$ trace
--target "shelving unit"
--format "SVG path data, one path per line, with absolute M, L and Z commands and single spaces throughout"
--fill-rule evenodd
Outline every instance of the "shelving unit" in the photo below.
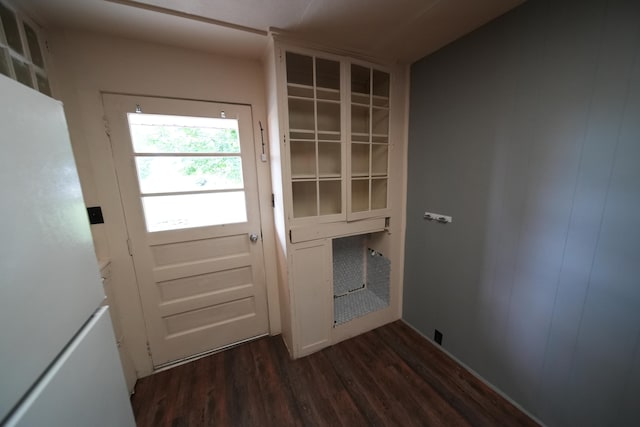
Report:
M 293 357 L 301 357 L 340 341 L 397 319 L 400 315 L 401 275 L 391 270 L 391 264 L 402 265 L 401 242 L 400 219 L 404 212 L 400 200 L 401 172 L 390 167 L 402 163 L 404 137 L 398 114 L 392 124 L 391 105 L 404 105 L 401 90 L 391 90 L 391 75 L 382 65 L 368 64 L 345 56 L 313 51 L 273 39 L 273 56 L 268 57 L 270 147 L 280 283 L 280 302 L 282 309 L 282 336 Z M 345 269 L 354 269 L 356 274 L 345 273 Z M 403 86 L 394 79 L 394 88 Z
M 382 71 L 356 64 L 352 64 L 350 68 L 350 101 L 351 105 L 350 130 L 351 149 L 350 154 L 351 162 L 350 169 L 349 216 L 353 218 L 361 218 L 374 211 L 387 209 L 389 142 L 389 99 L 390 75 Z
M 0 73 L 21 83 L 39 91 L 48 96 L 52 96 L 45 63 L 45 57 L 40 34 L 37 26 L 21 13 L 0 2 Z
M 290 140 L 290 158 L 293 211 L 293 218 L 303 218 L 343 214 L 341 181 L 343 176 L 342 147 L 343 143 L 341 99 L 341 62 L 296 53 L 286 52 L 286 73 L 288 120 Z

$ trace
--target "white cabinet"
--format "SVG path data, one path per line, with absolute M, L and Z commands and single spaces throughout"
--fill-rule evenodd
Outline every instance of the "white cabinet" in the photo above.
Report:
M 296 323 L 292 325 L 294 333 L 293 353 L 300 356 L 308 354 L 325 347 L 330 344 L 331 339 L 332 315 L 330 308 L 332 304 L 331 280 L 328 274 L 330 270 L 330 246 L 326 239 L 292 245 L 291 254 L 291 283 L 296 285 L 291 288 L 294 304 L 295 315 Z
M 390 224 L 403 214 L 401 206 L 391 209 L 392 188 L 402 191 L 401 173 L 394 173 L 390 165 L 401 163 L 405 124 L 401 116 L 392 116 L 394 75 L 389 68 L 338 55 L 313 51 L 274 41 L 267 63 L 271 167 L 279 260 L 280 288 L 284 339 L 294 358 L 304 356 L 341 340 L 397 319 L 400 315 L 400 276 L 389 273 L 389 264 L 402 265 L 401 248 L 401 233 L 390 233 Z M 368 268 L 379 264 L 367 262 L 366 255 L 372 253 L 386 260 L 385 284 L 374 278 L 378 270 Z M 356 273 L 336 273 L 336 269 L 351 270 Z M 346 236 L 361 236 L 352 240 L 339 240 Z M 394 102 L 403 106 L 401 95 Z M 344 251 L 345 245 L 358 246 Z M 347 312 L 356 305 L 355 312 Z
M 353 63 L 348 59 L 322 56 L 314 53 L 303 53 L 284 49 L 282 72 L 286 96 L 283 97 L 286 113 L 283 125 L 285 132 L 283 142 L 288 153 L 288 172 L 291 188 L 291 201 L 290 218 L 293 223 L 303 224 L 302 218 L 316 222 L 329 222 L 360 219 L 385 215 L 388 204 L 389 121 L 390 73 L 372 66 Z

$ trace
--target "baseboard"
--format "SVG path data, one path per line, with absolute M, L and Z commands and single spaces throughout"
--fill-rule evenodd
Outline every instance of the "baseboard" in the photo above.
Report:
M 546 425 L 535 416 L 533 415 L 501 390 L 483 377 L 478 373 L 440 345 L 434 342 L 431 338 L 427 336 L 403 319 L 400 319 L 404 324 L 435 346 L 439 350 L 445 354 L 472 375 L 507 401 L 541 426 L 545 427 Z

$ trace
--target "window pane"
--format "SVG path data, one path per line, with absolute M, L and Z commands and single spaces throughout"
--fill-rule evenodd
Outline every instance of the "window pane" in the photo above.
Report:
M 286 52 L 286 60 L 287 82 L 290 83 L 300 84 L 309 86 L 313 86 L 313 58 L 309 56 L 301 55 L 289 52 Z
M 213 157 L 181 157 L 177 156 L 165 157 L 147 157 L 137 156 L 136 163 L 141 192 L 145 194 L 188 191 L 232 189 L 243 189 L 243 183 L 241 157 L 237 156 Z
M 225 224 L 247 222 L 245 195 L 244 191 L 233 192 L 170 196 L 152 196 L 142 197 L 144 211 L 147 228 L 149 232 Z
M 138 153 L 240 153 L 240 146 L 238 134 L 238 123 L 236 119 L 229 119 L 194 117 L 174 116 L 151 114 L 129 113 L 128 117 L 134 151 Z
M 40 92 L 46 95 L 51 96 L 51 91 L 48 79 L 44 76 L 38 73 L 36 73 L 36 77 L 38 88 Z
M 7 53 L 6 54 L 6 49 L 2 48 L 0 48 L 0 73 L 6 76 L 10 77 L 10 70 Z
M 33 83 L 31 77 L 31 75 L 28 64 L 16 58 L 12 57 L 12 61 L 15 74 L 16 78 L 19 82 L 33 88 Z
M 38 41 L 38 37 L 37 34 L 28 24 L 24 23 L 24 28 L 26 36 L 27 42 L 28 47 L 30 52 L 32 62 L 40 68 L 44 68 L 44 62 Z
M 0 2 L 0 18 L 2 22 L 4 30 L 8 45 L 16 52 L 23 55 L 23 50 L 17 21 L 15 13 L 7 8 L 2 4 Z

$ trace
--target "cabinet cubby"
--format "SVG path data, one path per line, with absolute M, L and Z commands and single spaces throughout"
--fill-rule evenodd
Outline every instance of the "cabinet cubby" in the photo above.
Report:
M 363 143 L 351 143 L 351 177 L 365 177 L 369 175 L 369 157 L 370 145 Z
M 371 157 L 372 159 L 371 164 L 372 176 L 386 176 L 388 172 L 388 146 L 385 144 L 372 144 L 371 149 L 372 147 Z
M 313 57 L 298 54 L 290 52 L 286 52 L 286 65 L 287 83 L 292 84 L 296 84 L 313 87 Z
M 360 212 L 369 210 L 369 179 L 354 178 L 351 183 L 352 209 L 353 212 Z
M 373 107 L 372 120 L 372 130 L 371 128 L 372 135 L 379 136 L 384 136 L 388 135 L 388 131 L 389 113 L 388 109 L 384 108 L 379 108 Z
M 351 92 L 356 94 L 360 94 L 364 96 L 369 97 L 371 92 L 371 70 L 370 68 L 355 64 L 351 64 Z
M 388 105 L 389 92 L 390 84 L 390 76 L 388 73 L 378 70 L 374 69 L 372 73 L 373 75 L 373 82 L 372 93 L 375 99 L 376 97 L 380 99 L 386 99 L 386 104 Z
M 320 205 L 320 215 L 325 215 L 338 214 L 342 212 L 341 184 L 341 180 L 323 180 L 319 181 Z
M 332 142 L 320 141 L 318 144 L 318 162 L 319 174 L 321 178 L 341 178 L 341 144 L 338 142 Z
M 289 97 L 289 124 L 291 130 L 300 130 L 315 131 L 314 110 L 314 103 L 312 99 L 305 99 Z
M 298 218 L 316 216 L 317 214 L 317 193 L 316 189 L 317 183 L 314 179 L 313 181 L 292 181 L 293 211 L 294 217 Z
M 315 142 L 311 141 L 295 140 L 291 142 L 291 161 L 292 179 L 309 178 L 316 178 L 315 146 Z
M 340 103 L 332 101 L 323 101 L 317 100 L 317 126 L 318 132 L 340 132 L 341 126 Z
M 352 134 L 364 135 L 368 136 L 370 132 L 370 107 L 357 104 L 351 104 L 351 130 Z
M 390 303 L 390 260 L 372 247 L 369 235 L 358 235 L 332 239 L 333 288 L 334 308 L 334 326 L 340 325 L 362 316 L 388 307 Z
M 340 63 L 337 61 L 320 58 L 315 57 L 316 65 L 316 85 L 319 90 L 326 89 L 332 89 L 339 94 L 340 86 Z
M 387 179 L 377 178 L 371 179 L 371 209 L 373 210 L 386 208 L 387 202 Z

